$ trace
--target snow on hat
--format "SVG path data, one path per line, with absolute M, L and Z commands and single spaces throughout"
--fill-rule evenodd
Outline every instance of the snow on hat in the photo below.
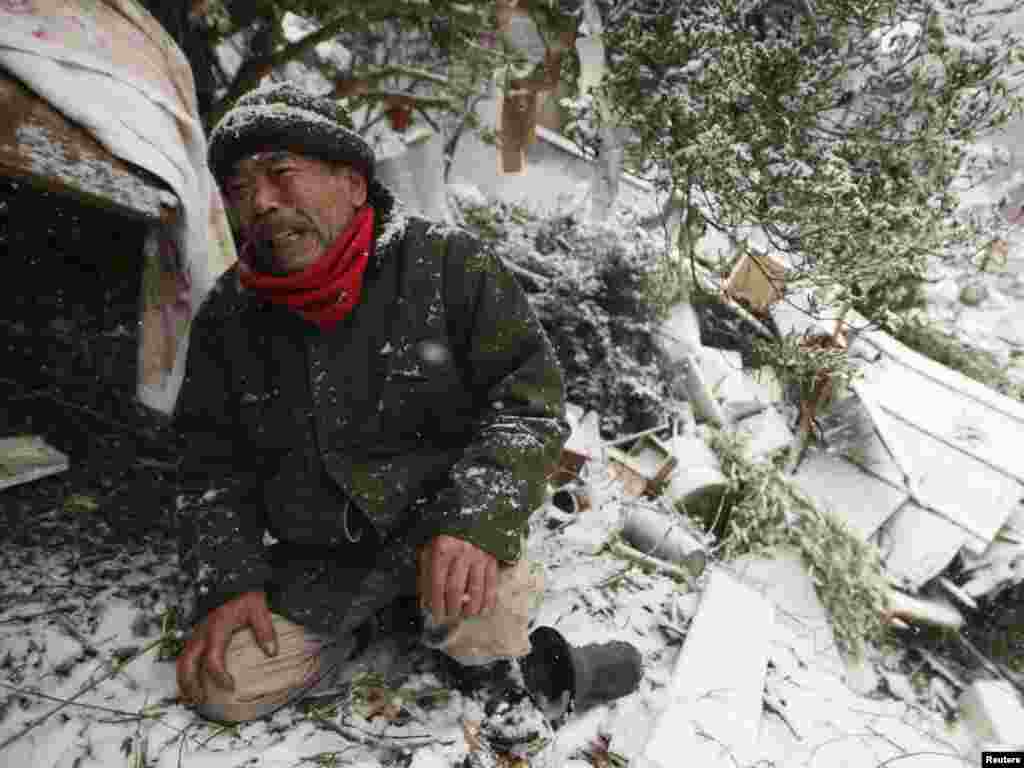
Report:
M 230 174 L 239 160 L 257 152 L 273 149 L 287 149 L 324 160 L 348 164 L 364 174 L 369 182 L 373 179 L 375 156 L 369 144 L 351 129 L 351 120 L 345 109 L 331 98 L 310 94 L 291 81 L 265 85 L 242 96 L 211 131 L 209 143 L 209 165 L 215 177 L 221 181 Z

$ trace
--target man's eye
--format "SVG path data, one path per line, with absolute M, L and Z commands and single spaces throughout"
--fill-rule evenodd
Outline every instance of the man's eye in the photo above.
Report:
M 270 173 L 274 176 L 281 176 L 289 173 L 293 171 L 293 168 L 289 166 L 279 166 L 271 169 Z
M 232 197 L 238 198 L 244 196 L 247 189 L 246 185 L 238 183 L 228 184 L 228 194 Z

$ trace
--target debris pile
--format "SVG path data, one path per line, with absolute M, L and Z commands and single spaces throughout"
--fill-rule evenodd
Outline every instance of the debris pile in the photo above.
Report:
M 676 305 L 659 334 L 677 377 L 673 391 L 687 397 L 660 425 L 625 438 L 599 442 L 592 427 L 597 415 L 573 409 L 574 432 L 557 479 L 584 474 L 599 456 L 626 496 L 648 502 L 644 515 L 625 513 L 608 551 L 688 583 L 714 561 L 711 580 L 703 586 L 701 604 L 719 592 L 731 592 L 727 611 L 768 627 L 773 620 L 754 598 L 743 598 L 721 574 L 720 537 L 730 535 L 729 526 L 707 524 L 707 532 L 687 527 L 689 521 L 721 518 L 728 485 L 711 434 L 741 435 L 748 461 L 770 463 L 808 505 L 839 523 L 834 529 L 877 552 L 882 568 L 883 611 L 879 617 L 903 645 L 897 654 L 870 645 L 863 659 L 840 652 L 816 592 L 828 578 L 803 557 L 778 554 L 769 570 L 788 558 L 791 578 L 804 579 L 829 640 L 807 656 L 828 650 L 842 677 L 869 696 L 884 693 L 955 719 L 967 750 L 998 746 L 1020 748 L 1024 725 L 1024 659 L 995 659 L 970 639 L 1000 596 L 1016 590 L 1024 580 L 1024 463 L 1015 447 L 1024 431 L 1024 406 L 914 352 L 852 313 L 823 320 L 804 296 L 764 290 L 765 270 L 736 268 L 721 299 L 742 318 L 748 307 L 771 308 L 771 317 L 751 316 L 751 334 L 770 326 L 791 338 L 825 341 L 853 361 L 856 374 L 847 386 L 792 387 L 767 370 L 744 369 L 741 353 L 703 346 L 701 319 L 690 304 Z M 703 713 L 696 682 L 684 702 L 674 697 L 650 740 L 632 754 L 645 766 L 671 765 L 683 742 L 707 746 L 707 741 L 679 731 L 687 722 L 745 763 L 758 729 L 743 728 L 740 703 L 724 705 L 722 712 Z M 709 656 L 700 663 L 686 661 L 690 642 L 724 648 L 730 640 L 727 619 L 707 619 L 719 626 L 714 642 L 699 638 L 691 626 L 672 682 L 687 681 L 710 666 L 718 683 L 757 654 L 749 642 L 760 634 L 754 626 L 733 627 L 745 641 L 719 670 Z M 764 709 L 793 713 L 794 691 L 772 700 L 762 661 L 743 680 L 753 690 L 765 689 Z M 556 493 L 576 499 L 572 513 L 588 515 L 585 484 L 569 481 Z M 934 626 L 948 631 L 936 643 Z M 747 301 L 753 289 L 762 299 Z

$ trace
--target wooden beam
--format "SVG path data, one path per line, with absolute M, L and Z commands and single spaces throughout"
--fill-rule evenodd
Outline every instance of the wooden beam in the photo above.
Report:
M 176 196 L 151 176 L 114 156 L 83 128 L 71 122 L 50 105 L 8 74 L 0 71 L 0 113 L 5 117 L 0 123 L 0 175 L 28 183 L 39 189 L 73 197 L 87 204 L 104 208 L 135 219 L 166 221 L 179 204 Z

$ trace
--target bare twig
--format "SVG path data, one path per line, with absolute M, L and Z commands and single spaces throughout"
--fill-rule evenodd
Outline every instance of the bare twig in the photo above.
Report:
M 693 575 L 686 569 L 645 554 L 631 547 L 620 542 L 611 542 L 609 547 L 613 554 L 633 562 L 643 567 L 651 568 L 657 571 L 684 581 L 692 589 L 696 588 Z
M 515 275 L 528 280 L 533 283 L 541 290 L 546 290 L 550 283 L 550 279 L 537 274 L 518 265 L 506 258 L 501 258 L 502 264 Z
M 765 707 L 768 711 L 779 717 L 788 728 L 797 741 L 802 741 L 802 737 L 796 729 L 791 721 L 783 710 L 781 703 L 772 698 L 765 692 L 762 696 L 762 700 Z
M 149 715 L 97 705 L 74 702 L 70 702 L 70 706 L 98 711 L 136 719 L 156 719 L 159 715 Z M 6 688 L 17 695 L 28 696 L 64 704 L 69 702 L 58 697 L 27 689 L 14 686 L 0 681 L 0 687 Z
M 670 428 L 673 422 L 665 422 L 655 427 L 633 434 L 617 438 L 613 440 L 603 442 L 603 446 L 618 446 L 635 440 L 647 435 L 655 434 Z
M 95 688 L 103 682 L 114 677 L 126 666 L 144 655 L 164 642 L 164 637 L 159 637 L 145 646 L 145 647 L 123 662 L 113 664 L 110 671 L 86 685 L 68 699 L 62 700 L 61 704 L 43 715 L 31 721 L 23 728 L 0 743 L 0 752 L 13 743 L 40 725 L 54 715 L 75 703 L 77 699 Z
M 380 742 L 398 742 L 404 747 L 419 746 L 429 744 L 437 744 L 449 746 L 457 742 L 453 740 L 444 740 L 438 739 L 429 733 L 417 734 L 388 734 L 384 733 L 376 734 L 343 719 L 344 728 L 328 720 L 319 720 L 320 723 L 344 736 L 348 739 L 356 741 L 365 745 L 373 745 Z
M 903 760 L 912 759 L 921 756 L 939 756 L 953 758 L 960 761 L 965 765 L 972 766 L 975 764 L 955 752 L 923 751 L 918 751 L 897 755 L 877 764 L 876 768 L 884 768 Z
M 63 605 L 48 610 L 30 614 L 26 614 L 0 619 L 0 624 L 5 624 L 29 620 L 58 613 L 68 612 L 75 609 L 73 605 Z

